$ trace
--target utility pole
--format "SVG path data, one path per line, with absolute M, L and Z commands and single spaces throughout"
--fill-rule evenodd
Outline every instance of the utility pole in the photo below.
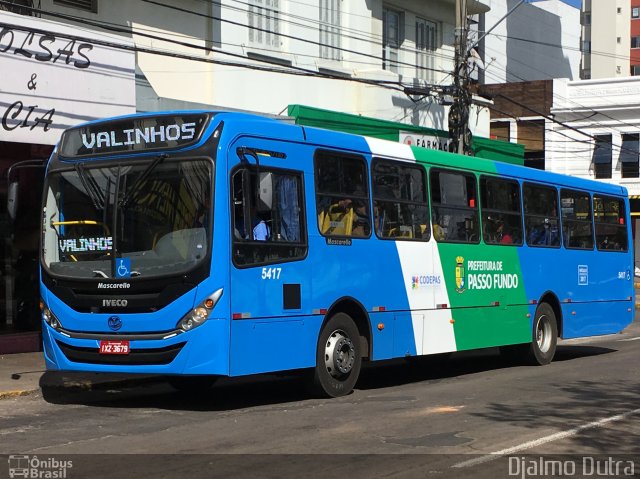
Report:
M 467 38 L 468 34 L 467 21 L 467 0 L 456 0 L 455 54 L 454 61 L 454 101 L 450 108 L 448 116 L 449 132 L 451 140 L 451 151 L 468 155 L 472 155 L 471 143 L 472 139 L 469 127 L 469 115 L 471 100 L 471 95 L 468 88 L 469 83 Z

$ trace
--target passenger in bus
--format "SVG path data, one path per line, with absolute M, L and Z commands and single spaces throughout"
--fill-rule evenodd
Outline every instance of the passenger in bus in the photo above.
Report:
M 559 243 L 558 228 L 553 226 L 548 218 L 545 218 L 543 223 L 540 224 L 531 231 L 529 239 L 529 244 L 534 245 L 557 246 Z
M 270 231 L 269 227 L 265 221 L 259 217 L 255 217 L 252 222 L 253 228 L 253 240 L 260 241 L 264 241 L 268 240 L 270 235 Z
M 499 221 L 498 226 L 496 232 L 496 237 L 497 241 L 501 244 L 513 244 L 513 238 L 509 231 L 505 227 L 504 221 Z

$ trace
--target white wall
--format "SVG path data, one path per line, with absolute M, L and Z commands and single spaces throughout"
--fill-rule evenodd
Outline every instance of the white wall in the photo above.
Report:
M 486 69 L 484 83 L 488 84 L 558 78 L 579 79 L 580 59 L 580 10 L 559 0 L 547 0 L 522 4 L 505 19 L 500 21 L 519 1 L 513 0 L 489 0 L 491 10 L 484 15 L 485 30 L 497 25 L 484 39 L 484 49 Z
M 640 133 L 640 77 L 629 77 L 621 79 L 615 78 L 572 82 L 565 80 L 554 80 L 554 100 L 551 112 L 557 122 L 547 122 L 546 147 L 546 170 L 581 177 L 595 179 L 592 162 L 594 142 L 590 136 L 601 134 L 612 134 L 612 178 L 599 180 L 604 182 L 623 185 L 629 189 L 629 194 L 640 195 L 640 178 L 622 178 L 620 156 L 621 137 L 622 133 Z M 585 135 L 570 128 L 582 131 Z M 556 123 L 561 122 L 568 126 Z

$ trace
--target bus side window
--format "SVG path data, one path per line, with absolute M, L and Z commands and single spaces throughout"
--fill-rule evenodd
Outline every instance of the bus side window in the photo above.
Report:
M 480 180 L 480 194 L 482 213 L 483 235 L 486 244 L 523 245 L 522 220 L 520 201 L 520 187 L 518 182 L 494 177 L 482 176 Z
M 557 190 L 551 187 L 529 183 L 524 183 L 523 190 L 525 221 L 525 233 L 527 244 L 534 247 L 560 247 L 560 236 L 558 210 L 558 203 Z
M 479 243 L 478 211 L 476 178 L 472 174 L 455 171 L 432 169 L 430 175 L 431 209 L 435 240 L 443 242 Z
M 427 241 L 430 237 L 426 180 L 424 167 L 385 160 L 374 159 L 372 170 L 374 217 L 374 229 L 378 237 L 385 239 L 408 240 L 420 240 Z
M 359 156 L 327 151 L 317 151 L 314 167 L 316 192 L 316 212 L 319 232 L 324 236 L 343 236 L 355 238 L 368 238 L 371 234 L 371 220 L 367 170 L 365 159 Z
M 622 199 L 598 195 L 594 195 L 593 200 L 593 206 L 595 226 L 596 243 L 598 250 L 605 251 L 627 251 L 628 247 L 625 207 Z
M 575 249 L 593 249 L 594 244 L 593 233 L 593 221 L 591 207 L 591 199 L 589 193 L 586 192 L 561 189 L 561 207 L 563 231 L 563 239 L 565 247 Z
M 302 188 L 302 173 L 263 167 L 257 168 L 252 166 L 237 169 L 232 175 L 231 196 L 232 209 L 231 228 L 234 247 L 234 262 L 238 265 L 256 265 L 291 260 L 306 256 L 306 237 L 303 219 Z

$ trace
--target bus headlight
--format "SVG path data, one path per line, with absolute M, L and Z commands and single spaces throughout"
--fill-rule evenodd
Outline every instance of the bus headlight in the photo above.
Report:
M 221 288 L 208 297 L 181 319 L 177 325 L 177 329 L 184 331 L 189 331 L 203 324 L 210 316 L 211 312 L 222 295 L 223 289 Z
M 60 331 L 62 328 L 60 321 L 57 318 L 44 303 L 42 300 L 40 303 L 40 307 L 42 315 L 42 319 L 51 327 L 56 331 Z

